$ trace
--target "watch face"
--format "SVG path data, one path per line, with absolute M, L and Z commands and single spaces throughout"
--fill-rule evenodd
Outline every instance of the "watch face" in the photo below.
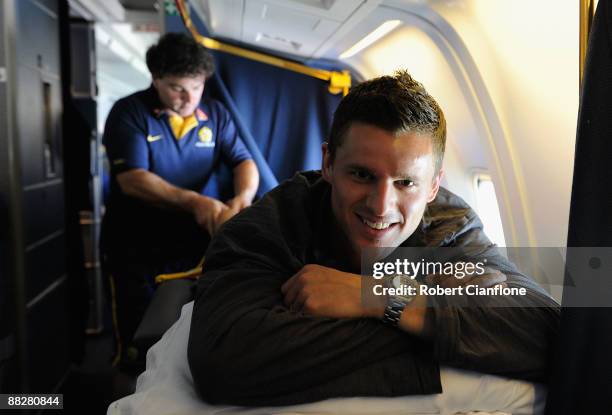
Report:
M 403 275 L 397 275 L 392 277 L 390 286 L 399 290 L 400 290 L 400 293 L 393 296 L 394 300 L 400 301 L 406 304 L 412 300 L 417 293 L 417 289 L 419 284 L 414 280 L 407 276 Z

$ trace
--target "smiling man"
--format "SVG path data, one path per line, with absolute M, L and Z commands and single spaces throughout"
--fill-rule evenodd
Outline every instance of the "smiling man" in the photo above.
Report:
M 218 101 L 202 98 L 206 80 L 212 75 L 214 68 L 212 57 L 203 47 L 185 34 L 168 33 L 147 51 L 147 64 L 153 78 L 151 87 L 119 100 L 113 107 L 107 119 L 103 140 L 111 166 L 111 189 L 102 228 L 102 246 L 103 266 L 111 281 L 117 333 L 117 350 L 125 369 L 135 361 L 135 371 L 139 371 L 145 356 L 136 356 L 134 348 L 126 352 L 155 288 L 154 277 L 159 274 L 183 272 L 195 268 L 201 260 L 210 238 L 222 223 L 250 204 L 258 187 L 258 171 L 242 141 L 228 111 Z M 215 169 L 222 161 L 233 169 L 235 196 L 226 202 L 203 195 Z
M 207 252 L 206 270 L 200 279 L 192 319 L 188 357 L 195 384 L 201 396 L 209 402 L 248 405 L 286 405 L 346 396 L 391 396 L 440 393 L 439 364 L 530 380 L 544 380 L 547 369 L 547 349 L 558 327 L 559 307 L 543 290 L 500 255 L 482 231 L 482 225 L 476 214 L 459 198 L 440 186 L 446 131 L 444 115 L 432 97 L 404 71 L 392 76 L 377 78 L 358 85 L 342 100 L 335 113 L 328 143 L 324 144 L 322 172 L 302 172 L 269 193 L 259 202 L 233 218 L 213 240 Z M 466 248 L 466 259 L 487 261 L 488 273 L 463 279 L 441 279 L 429 274 L 419 282 L 433 286 L 458 285 L 525 287 L 526 296 L 495 298 L 495 307 L 458 307 L 444 297 L 418 293 L 405 297 L 393 295 L 368 305 L 362 299 L 361 259 L 366 250 L 402 247 L 445 247 Z
M 360 263 L 362 249 L 368 247 L 397 247 L 412 234 L 419 224 L 427 204 L 434 199 L 438 191 L 442 173 L 436 162 L 431 138 L 415 132 L 405 132 L 393 133 L 363 122 L 353 122 L 344 134 L 348 137 L 339 145 L 334 142 L 334 148 L 327 144 L 323 146 L 323 177 L 335 191 L 331 195 L 332 212 L 351 247 L 351 256 L 355 264 Z

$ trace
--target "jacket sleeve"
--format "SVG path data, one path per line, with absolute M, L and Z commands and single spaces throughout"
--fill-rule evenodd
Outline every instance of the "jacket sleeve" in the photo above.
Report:
M 487 265 L 505 274 L 507 287 L 524 287 L 527 295 L 465 296 L 462 305 L 453 304 L 452 299 L 442 296 L 430 296 L 426 328 L 434 342 L 434 354 L 440 364 L 531 381 L 544 381 L 547 376 L 550 351 L 557 335 L 560 316 L 559 305 L 535 282 L 518 271 L 515 266 L 503 257 L 482 231 L 482 224 L 474 212 L 464 230 L 453 241 L 452 246 L 467 247 L 472 253 L 471 262 L 486 259 Z M 476 250 L 469 247 L 481 247 Z
M 188 359 L 196 388 L 203 399 L 213 404 L 262 405 L 288 405 L 343 396 L 390 396 L 439 393 L 441 389 L 437 364 L 432 357 L 430 344 L 384 325 L 373 319 L 337 319 L 308 316 L 289 311 L 282 303 L 281 285 L 303 265 L 293 253 L 286 235 L 288 229 L 274 199 L 268 195 L 262 201 L 241 213 L 223 227 L 207 251 L 204 275 L 200 279 L 194 307 L 188 350 Z

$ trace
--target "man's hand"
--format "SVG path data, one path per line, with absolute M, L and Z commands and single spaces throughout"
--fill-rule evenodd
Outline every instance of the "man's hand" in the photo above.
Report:
M 247 207 L 251 205 L 252 198 L 248 195 L 237 195 L 226 202 L 226 205 L 237 213 Z
M 218 200 L 204 196 L 198 195 L 198 197 L 194 199 L 192 206 L 192 212 L 198 225 L 207 230 L 212 237 L 216 232 L 221 224 L 226 220 L 224 214 L 230 210 L 228 206 Z
M 216 225 L 217 225 L 216 229 L 217 229 L 224 223 L 230 219 L 234 216 L 240 211 L 234 207 L 230 206 L 228 206 L 228 208 L 221 212 L 217 219 Z
M 223 203 L 215 199 L 204 196 L 196 192 L 174 186 L 155 174 L 143 169 L 133 169 L 117 175 L 117 180 L 121 189 L 126 195 L 137 198 L 156 206 L 163 208 L 183 211 L 193 215 L 198 225 L 205 229 L 212 236 L 223 222 L 233 215 L 223 214 L 230 209 Z
M 227 201 L 225 205 L 226 207 L 217 217 L 216 222 L 216 226 L 215 231 L 218 230 L 221 225 L 241 211 L 243 209 L 251 205 L 251 198 L 247 196 L 239 195 Z
M 361 276 L 340 271 L 319 265 L 310 264 L 305 266 L 281 286 L 281 290 L 284 296 L 284 304 L 291 309 L 312 315 L 339 318 L 367 317 L 367 310 L 363 308 L 361 298 Z

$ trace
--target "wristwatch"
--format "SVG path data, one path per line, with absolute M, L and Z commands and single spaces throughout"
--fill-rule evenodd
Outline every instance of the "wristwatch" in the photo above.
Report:
M 419 283 L 415 280 L 405 275 L 397 275 L 387 279 L 387 288 L 399 289 L 401 292 L 394 295 L 388 295 L 388 300 L 382 321 L 395 327 L 398 325 L 405 307 L 412 301 L 418 292 Z

